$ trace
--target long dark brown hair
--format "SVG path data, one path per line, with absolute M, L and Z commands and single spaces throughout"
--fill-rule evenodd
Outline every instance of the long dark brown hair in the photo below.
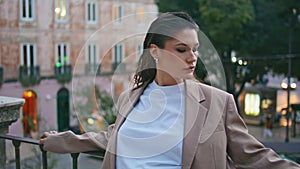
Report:
M 150 45 L 153 44 L 157 45 L 160 49 L 164 49 L 165 43 L 167 41 L 173 39 L 176 34 L 183 30 L 187 28 L 196 30 L 198 33 L 199 28 L 195 21 L 185 12 L 170 12 L 162 14 L 156 19 L 152 22 L 148 30 L 143 43 L 143 52 L 139 60 L 137 69 L 133 81 L 134 85 L 134 89 L 136 89 L 147 85 L 153 81 L 156 75 L 156 65 L 154 60 L 149 51 Z

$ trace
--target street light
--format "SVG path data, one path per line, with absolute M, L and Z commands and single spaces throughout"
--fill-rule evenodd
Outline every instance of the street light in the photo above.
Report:
M 286 135 L 285 142 L 289 142 L 289 124 L 288 126 L 290 115 L 290 90 L 292 89 L 291 76 L 291 60 L 293 56 L 292 53 L 292 34 L 294 26 L 299 18 L 300 18 L 296 9 L 294 8 L 293 7 L 291 18 L 288 24 L 289 31 L 288 40 L 288 53 L 287 57 L 288 61 L 288 66 L 287 81 L 285 86 L 282 82 L 282 88 L 286 86 L 287 94 L 287 101 L 286 118 L 287 122 L 286 131 Z M 294 84 L 293 85 L 296 89 L 296 84 Z
M 285 142 L 289 142 L 289 129 L 290 113 L 290 91 L 296 89 L 296 83 L 295 79 L 290 77 L 289 75 L 288 78 L 283 79 L 281 83 L 281 87 L 283 90 L 287 90 L 287 100 L 286 117 L 286 123 L 287 121 L 286 128 L 286 135 Z
M 286 78 L 282 80 L 281 83 L 281 88 L 285 90 L 287 90 L 288 86 L 288 81 L 287 83 L 288 79 Z M 292 90 L 296 89 L 297 85 L 296 84 L 296 80 L 293 78 L 291 78 L 290 81 L 290 89 Z

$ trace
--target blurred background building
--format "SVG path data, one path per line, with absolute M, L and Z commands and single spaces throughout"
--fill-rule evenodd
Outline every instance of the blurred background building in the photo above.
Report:
M 22 98 L 26 100 L 22 110 L 22 117 L 10 126 L 9 133 L 22 136 L 33 137 L 40 132 L 51 129 L 62 131 L 79 125 L 74 108 L 73 96 L 75 85 L 93 83 L 101 90 L 105 90 L 113 97 L 117 98 L 129 82 L 128 72 L 134 69 L 142 48 L 143 35 L 136 36 L 136 32 L 142 33 L 147 30 L 150 22 L 154 19 L 155 15 L 145 15 L 146 11 L 157 13 L 157 7 L 153 0 L 128 0 L 124 1 L 104 0 L 53 0 L 49 1 L 39 0 L 0 0 L 0 60 L 1 67 L 0 72 L 1 84 L 0 95 Z M 129 35 L 133 36 L 130 38 L 123 38 Z

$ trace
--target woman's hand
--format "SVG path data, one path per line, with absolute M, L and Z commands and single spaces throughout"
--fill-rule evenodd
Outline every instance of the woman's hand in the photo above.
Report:
M 48 136 L 52 134 L 56 134 L 59 132 L 55 131 L 50 131 L 48 132 L 44 132 L 40 138 L 42 139 L 39 140 L 39 144 L 44 144 L 45 143 Z

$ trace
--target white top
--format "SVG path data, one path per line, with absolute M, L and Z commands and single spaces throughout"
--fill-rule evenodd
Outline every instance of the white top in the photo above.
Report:
M 177 85 L 169 86 L 159 86 L 154 80 L 144 91 L 140 97 L 139 101 L 132 110 L 119 130 L 117 140 L 116 169 L 181 169 L 182 163 L 182 149 L 184 126 L 185 94 L 184 82 Z

